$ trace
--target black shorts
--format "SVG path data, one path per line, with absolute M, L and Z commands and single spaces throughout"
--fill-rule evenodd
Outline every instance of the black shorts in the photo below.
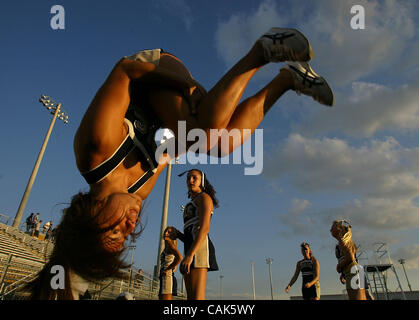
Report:
M 303 283 L 302 291 L 303 299 L 307 299 L 320 298 L 320 286 L 319 282 L 317 282 L 314 284 L 309 288 L 305 288 Z

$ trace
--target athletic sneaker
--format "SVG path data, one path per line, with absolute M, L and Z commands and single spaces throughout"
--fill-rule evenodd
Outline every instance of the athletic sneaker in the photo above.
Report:
M 308 40 L 302 33 L 295 29 L 281 28 L 272 28 L 260 38 L 264 50 L 264 54 L 266 61 L 271 62 L 296 61 L 310 61 L 314 56 L 312 48 Z
M 294 80 L 294 89 L 298 94 L 302 93 L 306 95 L 310 96 L 315 100 L 324 105 L 328 106 L 332 106 L 334 101 L 333 93 L 330 87 L 325 79 L 314 72 L 310 65 L 306 62 L 291 62 L 287 61 L 284 68 L 290 70 Z

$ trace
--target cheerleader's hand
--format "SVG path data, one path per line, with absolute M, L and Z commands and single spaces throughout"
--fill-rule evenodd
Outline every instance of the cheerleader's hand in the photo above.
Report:
M 184 257 L 184 258 L 180 264 L 180 272 L 183 274 L 189 274 L 190 270 L 190 266 L 192 263 L 193 259 L 194 258 L 188 255 Z

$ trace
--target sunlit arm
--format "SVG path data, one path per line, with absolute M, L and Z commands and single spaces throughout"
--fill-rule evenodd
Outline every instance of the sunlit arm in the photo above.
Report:
M 296 269 L 294 274 L 288 285 L 285 290 L 288 294 L 288 292 L 291 287 L 295 282 L 297 280 L 301 269 L 300 262 L 297 262 Z

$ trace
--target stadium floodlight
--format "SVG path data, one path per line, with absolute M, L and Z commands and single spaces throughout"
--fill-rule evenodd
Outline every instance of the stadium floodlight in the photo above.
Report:
M 61 103 L 57 103 L 52 100 L 51 97 L 42 94 L 39 100 L 46 108 L 48 110 L 54 115 L 52 119 L 48 130 L 42 146 L 26 188 L 17 212 L 12 226 L 18 228 L 30 193 L 35 179 L 41 162 L 49 139 L 56 119 L 57 117 L 62 120 L 63 120 L 66 125 L 68 122 L 68 117 L 67 112 L 61 109 Z M 60 117 L 65 117 L 63 119 Z

